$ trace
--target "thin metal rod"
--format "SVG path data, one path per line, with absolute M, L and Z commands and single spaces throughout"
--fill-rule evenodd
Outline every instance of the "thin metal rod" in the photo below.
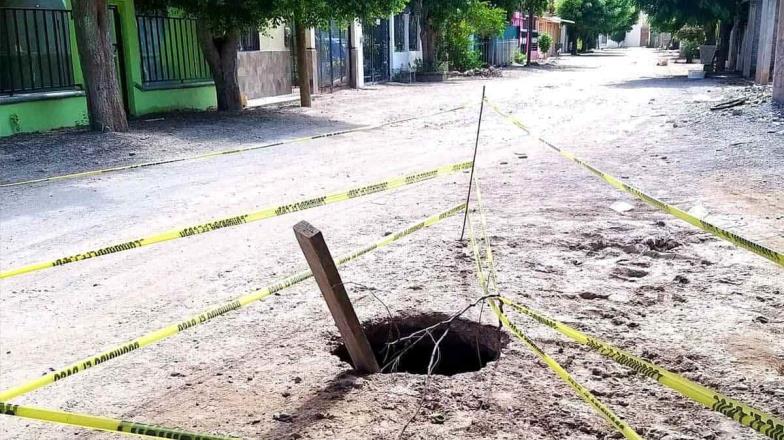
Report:
M 479 118 L 477 128 L 477 132 L 471 170 L 465 209 L 464 218 L 460 239 L 461 242 L 464 238 L 464 236 L 468 214 L 469 205 L 473 180 L 474 171 L 476 164 L 476 160 L 479 142 L 485 97 L 485 92 L 486 86 L 483 86 L 482 93 L 482 101 L 481 99 Z

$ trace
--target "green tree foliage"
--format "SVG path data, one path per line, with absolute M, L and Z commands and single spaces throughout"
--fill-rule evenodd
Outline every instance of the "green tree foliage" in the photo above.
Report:
M 465 35 L 467 30 L 479 34 L 490 34 L 504 29 L 499 25 L 503 18 L 504 7 L 500 8 L 495 3 L 483 0 L 411 0 L 410 4 L 414 13 L 420 17 L 420 38 L 422 43 L 423 65 L 423 70 L 435 70 L 447 54 L 446 48 L 454 46 L 460 38 L 468 46 Z M 452 25 L 460 25 L 461 22 L 465 25 L 463 29 L 454 29 Z M 462 33 L 463 37 L 449 35 L 455 32 Z
M 545 33 L 541 33 L 538 38 L 539 49 L 542 53 L 546 54 L 551 47 L 552 43 L 552 38 L 549 34 Z
M 730 20 L 737 11 L 740 4 L 740 0 L 637 0 L 638 5 L 648 14 L 652 25 L 660 30 L 674 33 L 687 24 L 703 26 L 720 20 L 725 21 Z
M 610 39 L 615 42 L 620 46 L 625 40 L 628 31 L 622 30 L 621 31 L 617 31 L 610 36 Z
M 484 1 L 471 1 L 464 10 L 459 11 L 446 22 L 449 30 L 444 35 L 442 52 L 448 57 L 450 67 L 459 70 L 465 70 L 480 67 L 481 63 L 478 52 L 473 47 L 474 36 L 485 38 L 495 37 L 502 33 L 506 25 L 506 12 L 502 9 L 493 7 Z
M 558 0 L 557 5 L 557 12 L 561 17 L 575 21 L 574 25 L 568 27 L 570 34 L 570 41 L 575 49 L 578 39 L 582 39 L 584 51 L 592 47 L 598 34 L 614 35 L 630 30 L 639 16 L 639 10 L 634 0 Z

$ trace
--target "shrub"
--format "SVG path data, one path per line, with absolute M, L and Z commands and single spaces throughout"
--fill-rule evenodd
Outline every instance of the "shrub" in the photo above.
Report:
M 515 53 L 514 58 L 515 63 L 520 64 L 525 64 L 526 60 L 526 54 L 523 53 L 519 51 Z
M 614 33 L 610 36 L 610 39 L 615 42 L 620 46 L 625 42 L 625 40 L 627 32 L 624 30 L 620 31 L 618 31 Z
M 540 52 L 544 54 L 548 53 L 552 45 L 552 38 L 548 33 L 543 33 L 539 35 L 538 41 Z
M 706 37 L 704 30 L 700 27 L 694 26 L 684 26 L 675 34 L 681 41 L 681 52 L 686 59 L 687 63 L 691 63 L 694 59 L 694 58 L 699 56 L 699 46 L 705 43 Z
M 698 42 L 690 40 L 685 40 L 682 44 L 682 50 L 687 63 L 692 63 L 695 58 L 700 56 L 699 46 L 700 46 Z
M 689 41 L 694 42 L 698 45 L 704 44 L 706 40 L 706 36 L 704 31 L 701 27 L 693 26 L 684 26 L 675 34 L 680 40 L 685 41 Z

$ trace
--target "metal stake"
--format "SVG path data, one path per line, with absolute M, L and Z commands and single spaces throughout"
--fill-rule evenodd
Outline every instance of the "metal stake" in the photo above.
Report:
M 483 86 L 482 93 L 482 100 L 481 100 L 479 117 L 477 129 L 476 139 L 470 176 L 468 191 L 466 202 L 464 218 L 460 239 L 461 242 L 464 238 L 465 231 L 468 214 L 469 204 L 473 182 L 474 169 L 476 165 L 476 161 L 479 139 L 481 128 L 482 117 L 485 98 L 485 92 L 486 86 Z

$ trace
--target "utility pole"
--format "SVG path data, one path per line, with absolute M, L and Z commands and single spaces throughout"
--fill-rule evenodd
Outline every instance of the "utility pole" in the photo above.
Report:
M 773 83 L 773 98 L 774 102 L 784 105 L 784 0 L 780 0 L 778 10 L 778 23 L 776 35 L 776 51 L 774 64 Z

